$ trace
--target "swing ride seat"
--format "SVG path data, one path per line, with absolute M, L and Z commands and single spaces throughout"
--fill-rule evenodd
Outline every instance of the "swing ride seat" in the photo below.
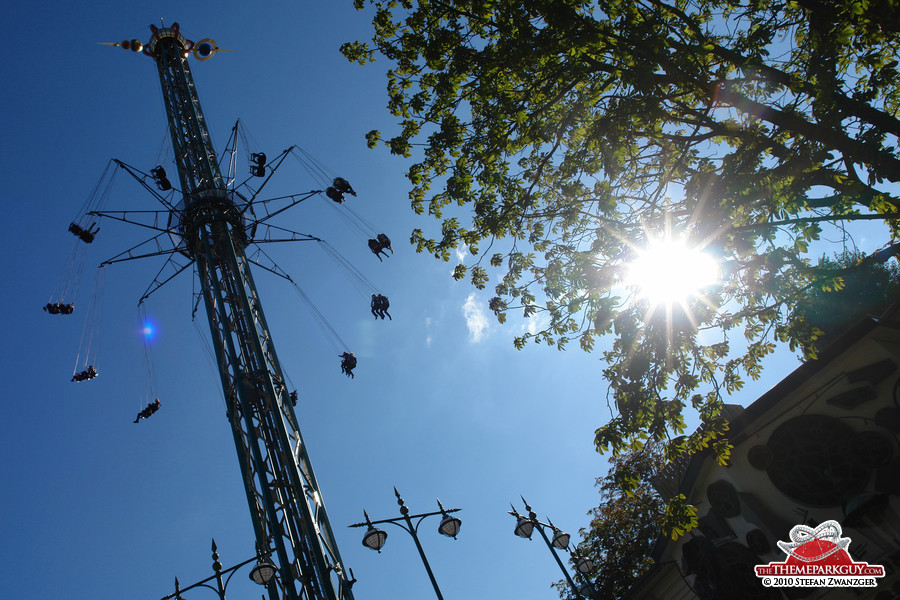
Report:
M 149 171 L 154 179 L 156 184 L 160 191 L 167 191 L 173 188 L 167 176 L 166 172 L 162 166 L 158 166 Z
M 347 180 L 341 177 L 336 177 L 333 181 L 332 186 L 339 192 L 344 193 L 348 193 L 354 196 L 356 196 L 355 192 Z
M 389 250 L 393 253 L 391 245 L 391 241 L 385 233 L 380 233 L 376 236 L 377 242 L 383 247 L 381 248 Z

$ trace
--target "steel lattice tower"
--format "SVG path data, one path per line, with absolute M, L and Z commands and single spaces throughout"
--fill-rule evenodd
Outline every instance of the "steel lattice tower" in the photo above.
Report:
M 179 250 L 196 262 L 225 399 L 258 546 L 265 552 L 271 550 L 285 597 L 291 600 L 352 600 L 351 581 L 342 562 L 303 439 L 245 253 L 252 236 L 243 199 L 227 189 L 209 135 L 187 59 L 194 45 L 181 34 L 177 22 L 170 27 L 151 27 L 152 36 L 142 52 L 155 60 L 159 73 L 182 194 L 181 202 L 169 215 L 169 229 L 177 233 Z M 274 600 L 279 597 L 275 581 L 269 584 L 269 596 Z

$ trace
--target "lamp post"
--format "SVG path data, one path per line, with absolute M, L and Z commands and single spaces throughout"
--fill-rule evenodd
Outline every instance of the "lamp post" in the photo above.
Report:
M 582 556 L 575 551 L 569 553 L 575 560 L 578 575 L 584 582 L 578 587 L 555 550 L 568 550 L 570 535 L 559 529 L 548 520 L 548 524 L 540 521 L 530 505 L 522 498 L 528 516 L 523 516 L 516 511 L 515 507 L 511 505 L 512 511 L 507 511 L 517 519 L 514 534 L 519 537 L 530 539 L 533 531 L 537 529 L 560 568 L 576 598 L 594 598 L 595 592 L 593 585 L 588 576 L 594 568 L 594 563 L 590 558 Z M 550 529 L 552 533 L 552 541 L 547 535 L 544 529 Z
M 422 521 L 427 517 L 435 515 L 443 515 L 437 532 L 448 537 L 456 538 L 461 526 L 461 519 L 450 514 L 462 510 L 458 508 L 446 510 L 438 499 L 439 511 L 413 515 L 409 515 L 409 511 L 395 486 L 394 489 L 402 517 L 372 521 L 364 509 L 365 522 L 351 525 L 348 527 L 368 527 L 362 541 L 363 545 L 380 553 L 381 549 L 386 541 L 388 533 L 375 527 L 376 524 L 389 523 L 396 525 L 407 531 L 412 536 L 438 599 L 444 600 L 418 537 L 417 530 Z M 419 519 L 414 525 L 412 519 Z M 405 521 L 405 526 L 401 521 Z
M 181 587 L 177 577 L 175 579 L 175 592 L 164 597 L 160 600 L 185 600 L 181 594 L 195 588 L 204 587 L 210 589 L 217 594 L 220 600 L 226 600 L 226 589 L 232 577 L 237 570 L 255 560 L 257 562 L 249 574 L 249 579 L 262 586 L 268 588 L 270 600 L 278 600 L 279 597 L 275 585 L 277 581 L 276 574 L 277 568 L 268 557 L 268 553 L 264 553 L 258 550 L 257 555 L 230 568 L 224 569 L 219 559 L 216 542 L 212 540 L 213 575 L 203 580 L 183 588 Z M 215 587 L 209 584 L 214 580 Z M 223 574 L 227 576 L 223 580 Z

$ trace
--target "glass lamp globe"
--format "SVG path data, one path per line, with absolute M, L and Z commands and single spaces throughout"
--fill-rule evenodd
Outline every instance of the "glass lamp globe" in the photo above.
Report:
M 578 591 L 581 596 L 585 598 L 593 598 L 592 594 L 593 590 L 589 583 L 584 582 L 578 586 Z
M 566 549 L 569 544 L 570 536 L 569 534 L 558 529 L 556 529 L 553 536 L 552 543 L 553 546 L 559 549 Z
M 532 534 L 534 527 L 534 523 L 529 519 L 525 517 L 519 517 L 514 531 L 515 535 L 524 538 L 530 538 Z
M 458 534 L 461 527 L 461 519 L 445 513 L 438 527 L 438 532 L 441 534 L 455 539 Z
M 367 547 L 377 551 L 380 553 L 380 549 L 384 546 L 388 534 L 384 531 L 370 526 L 363 539 L 362 544 Z
M 265 559 L 260 559 L 250 573 L 249 576 L 251 580 L 260 585 L 265 586 L 269 583 L 274 576 L 276 571 L 276 567 L 272 563 Z
M 577 569 L 582 573 L 587 574 L 593 571 L 595 564 L 593 560 L 587 557 L 580 557 L 576 564 Z

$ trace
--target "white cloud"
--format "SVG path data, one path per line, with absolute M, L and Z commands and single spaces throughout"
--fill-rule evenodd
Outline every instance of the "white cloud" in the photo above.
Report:
M 549 317 L 544 313 L 538 313 L 526 318 L 526 322 L 521 327 L 522 332 L 526 331 L 532 335 L 536 334 L 537 332 L 546 329 L 550 322 Z
M 469 331 L 470 340 L 477 343 L 481 341 L 488 330 L 489 324 L 488 318 L 482 306 L 476 298 L 476 294 L 473 291 L 467 298 L 462 307 L 462 311 Z
M 455 252 L 456 256 L 459 262 L 463 262 L 467 255 L 467 249 L 463 247 L 462 248 L 458 247 L 455 250 Z

